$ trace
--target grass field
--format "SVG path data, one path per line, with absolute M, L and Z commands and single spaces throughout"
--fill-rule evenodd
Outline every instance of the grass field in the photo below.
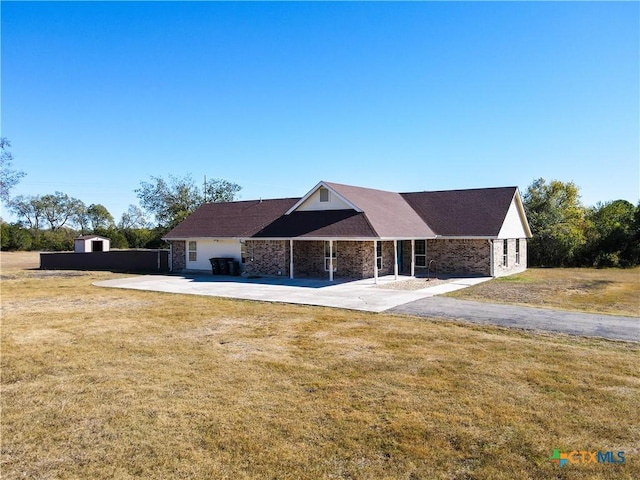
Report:
M 98 288 L 90 283 L 117 275 L 97 272 L 51 272 L 23 269 L 34 264 L 34 256 L 2 253 L 1 412 L 1 478 L 171 479 L 176 478 L 259 479 L 640 479 L 640 348 L 638 344 L 552 335 L 539 335 L 493 328 L 322 308 L 228 300 L 205 297 Z M 625 464 L 578 464 L 559 467 L 548 460 L 556 447 L 562 451 L 625 451 Z
M 469 288 L 450 293 L 451 297 L 470 300 L 526 305 L 538 307 L 640 317 L 640 267 L 629 269 L 572 269 L 562 268 L 546 269 L 532 268 L 521 274 L 498 278 Z

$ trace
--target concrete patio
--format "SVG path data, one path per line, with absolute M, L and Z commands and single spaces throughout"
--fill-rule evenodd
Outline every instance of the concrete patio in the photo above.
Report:
M 314 279 L 290 279 L 283 277 L 272 277 L 254 278 L 202 275 L 146 275 L 134 277 L 95 282 L 96 286 L 183 294 L 204 295 L 228 298 L 332 307 L 375 312 L 380 312 L 424 298 L 456 290 L 489 280 L 491 277 L 458 278 L 450 279 L 445 283 L 417 290 L 402 290 L 378 288 L 390 283 L 405 281 L 413 277 L 400 276 L 396 281 L 393 275 L 379 277 L 377 285 L 370 279 L 352 281 L 336 280 L 332 282 Z

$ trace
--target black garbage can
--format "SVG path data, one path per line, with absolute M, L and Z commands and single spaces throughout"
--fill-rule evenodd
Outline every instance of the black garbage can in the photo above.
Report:
M 228 262 L 229 270 L 229 275 L 234 276 L 239 276 L 240 274 L 240 266 L 238 261 L 234 260 Z
M 226 258 L 219 258 L 219 274 L 222 275 L 229 275 L 229 261 L 230 261 L 234 260 L 232 258 L 228 258 L 224 257 Z
M 212 275 L 219 275 L 220 270 L 218 258 L 210 258 L 209 260 L 211 264 L 212 270 Z

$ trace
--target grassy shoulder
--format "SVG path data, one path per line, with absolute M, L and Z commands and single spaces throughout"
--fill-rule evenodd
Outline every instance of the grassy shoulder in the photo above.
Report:
M 640 424 L 640 348 L 638 344 L 528 333 L 397 316 L 320 308 L 92 287 L 91 282 L 115 276 L 96 272 L 47 272 L 7 268 L 3 261 L 1 355 L 2 471 L 5 478 L 142 478 L 419 479 L 481 478 L 504 479 L 553 478 L 640 479 L 636 426 Z M 548 459 L 555 449 L 625 451 L 627 460 L 623 465 L 568 465 L 561 470 Z
M 446 294 L 451 297 L 468 300 L 525 305 L 537 307 L 640 317 L 640 267 L 629 269 L 612 269 L 562 268 L 545 269 L 531 268 L 521 274 L 498 278 L 469 288 Z

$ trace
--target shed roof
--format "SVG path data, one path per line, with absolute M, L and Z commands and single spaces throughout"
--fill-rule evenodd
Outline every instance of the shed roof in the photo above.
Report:
M 76 236 L 74 240 L 86 240 L 93 239 L 110 240 L 109 238 L 97 235 L 92 235 L 88 234 L 90 235 L 82 235 L 77 237 Z

